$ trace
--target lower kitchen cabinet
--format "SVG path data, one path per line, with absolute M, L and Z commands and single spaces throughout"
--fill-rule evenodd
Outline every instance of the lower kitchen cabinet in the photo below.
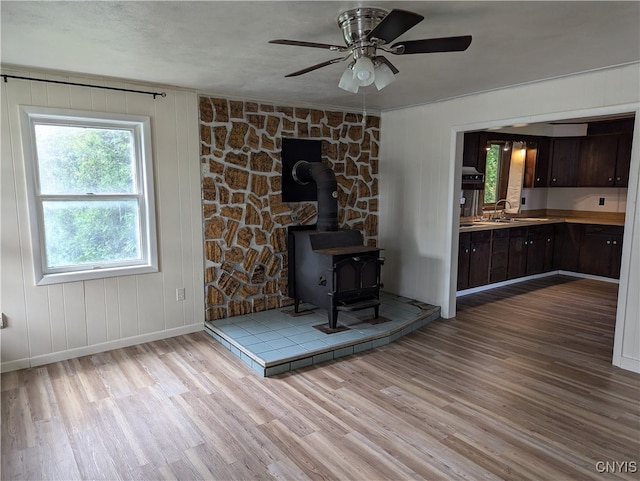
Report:
M 583 230 L 579 253 L 578 266 L 578 272 L 612 278 L 619 278 L 620 274 L 623 231 L 623 227 L 616 226 L 596 225 L 584 225 Z
M 553 269 L 570 271 L 574 272 L 578 272 L 578 259 L 580 248 L 583 226 L 579 224 L 562 223 L 556 225 L 553 261 Z
M 480 286 L 488 284 L 489 275 L 491 236 L 491 230 L 468 233 L 461 233 L 459 240 L 458 283 L 458 290 L 461 290 Z
M 553 232 L 553 225 L 529 226 L 528 237 L 526 275 L 532 275 L 550 271 L 551 270 L 553 251 L 553 243 L 554 239 Z
M 508 279 L 512 279 L 528 275 L 532 275 L 550 271 L 552 267 L 554 234 L 553 233 L 553 225 L 541 225 L 537 226 L 510 228 Z
M 507 278 L 511 279 L 526 276 L 527 256 L 528 234 L 528 227 L 516 227 L 514 228 L 510 228 L 509 250 L 508 265 Z
M 494 230 L 492 234 L 490 270 L 489 277 L 489 283 L 501 282 L 507 279 L 507 273 L 509 250 L 509 229 L 500 229 L 498 230 Z
M 466 289 L 469 287 L 469 275 L 470 251 L 471 233 L 459 233 L 459 242 L 457 288 L 458 291 Z
M 499 229 L 460 233 L 457 291 L 556 270 L 563 270 L 612 278 L 619 278 L 621 262 L 623 227 L 602 225 L 562 223 L 527 226 L 517 226 Z

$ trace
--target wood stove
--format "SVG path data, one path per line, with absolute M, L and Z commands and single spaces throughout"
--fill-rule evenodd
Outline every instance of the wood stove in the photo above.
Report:
M 307 140 L 283 139 L 283 200 L 298 201 L 304 198 L 317 198 L 318 215 L 316 225 L 288 227 L 288 295 L 294 299 L 294 309 L 297 314 L 302 301 L 328 310 L 329 329 L 336 329 L 338 312 L 373 308 L 377 319 L 379 312 L 379 292 L 381 288 L 381 267 L 384 261 L 380 256 L 380 249 L 364 245 L 362 232 L 351 230 L 338 230 L 337 184 L 335 174 L 328 165 L 321 162 L 319 145 Z M 308 188 L 313 188 L 313 195 L 309 195 Z M 304 157 L 311 160 L 297 160 Z
M 294 311 L 299 313 L 299 305 L 303 301 L 328 310 L 329 329 L 337 329 L 338 311 L 354 311 L 369 308 L 374 308 L 375 319 L 379 316 L 379 293 L 381 286 L 381 267 L 384 261 L 380 256 L 381 249 L 363 245 L 362 232 L 345 230 L 324 232 L 310 229 L 305 227 L 290 227 L 288 236 L 289 270 L 289 296 L 294 298 Z

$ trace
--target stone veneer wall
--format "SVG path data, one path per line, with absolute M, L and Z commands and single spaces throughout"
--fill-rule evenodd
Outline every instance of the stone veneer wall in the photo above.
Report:
M 212 320 L 291 305 L 294 301 L 287 297 L 287 227 L 292 225 L 313 224 L 316 220 L 316 202 L 283 203 L 281 199 L 281 137 L 320 139 L 322 143 L 322 159 L 333 168 L 338 182 L 339 226 L 344 229 L 357 229 L 363 233 L 367 245 L 376 246 L 378 227 L 378 162 L 380 117 L 368 115 L 363 126 L 361 114 L 292 107 L 286 107 L 200 96 L 200 133 L 205 250 L 206 320 Z

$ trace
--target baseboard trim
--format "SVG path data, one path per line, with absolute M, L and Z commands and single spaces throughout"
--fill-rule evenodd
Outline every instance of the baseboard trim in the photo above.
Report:
M 130 346 L 169 338 L 181 335 L 204 331 L 204 323 L 200 324 L 194 324 L 126 338 L 52 353 L 12 361 L 2 362 L 0 369 L 2 373 L 33 367 L 66 360 L 83 356 L 90 355 Z
M 456 297 L 460 297 L 496 288 L 519 283 L 534 279 L 557 275 L 563 275 L 573 277 L 596 280 L 619 284 L 619 280 L 611 278 L 604 277 L 587 274 L 561 270 L 557 270 L 539 274 L 498 282 L 456 292 Z
M 614 365 L 623 369 L 637 373 L 640 373 L 640 360 L 621 356 L 614 356 L 613 365 Z

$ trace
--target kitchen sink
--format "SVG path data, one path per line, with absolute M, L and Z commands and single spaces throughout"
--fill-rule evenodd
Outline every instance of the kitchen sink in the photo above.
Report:
M 514 218 L 503 218 L 489 219 L 486 221 L 480 221 L 487 223 L 508 223 L 525 222 L 548 221 L 551 219 L 547 218 L 531 218 L 518 217 Z
M 548 222 L 553 220 L 549 218 L 527 217 L 518 217 L 516 218 L 500 218 L 492 219 L 480 220 L 469 222 L 460 223 L 460 228 L 486 227 L 491 225 L 502 224 L 536 223 L 537 222 Z

